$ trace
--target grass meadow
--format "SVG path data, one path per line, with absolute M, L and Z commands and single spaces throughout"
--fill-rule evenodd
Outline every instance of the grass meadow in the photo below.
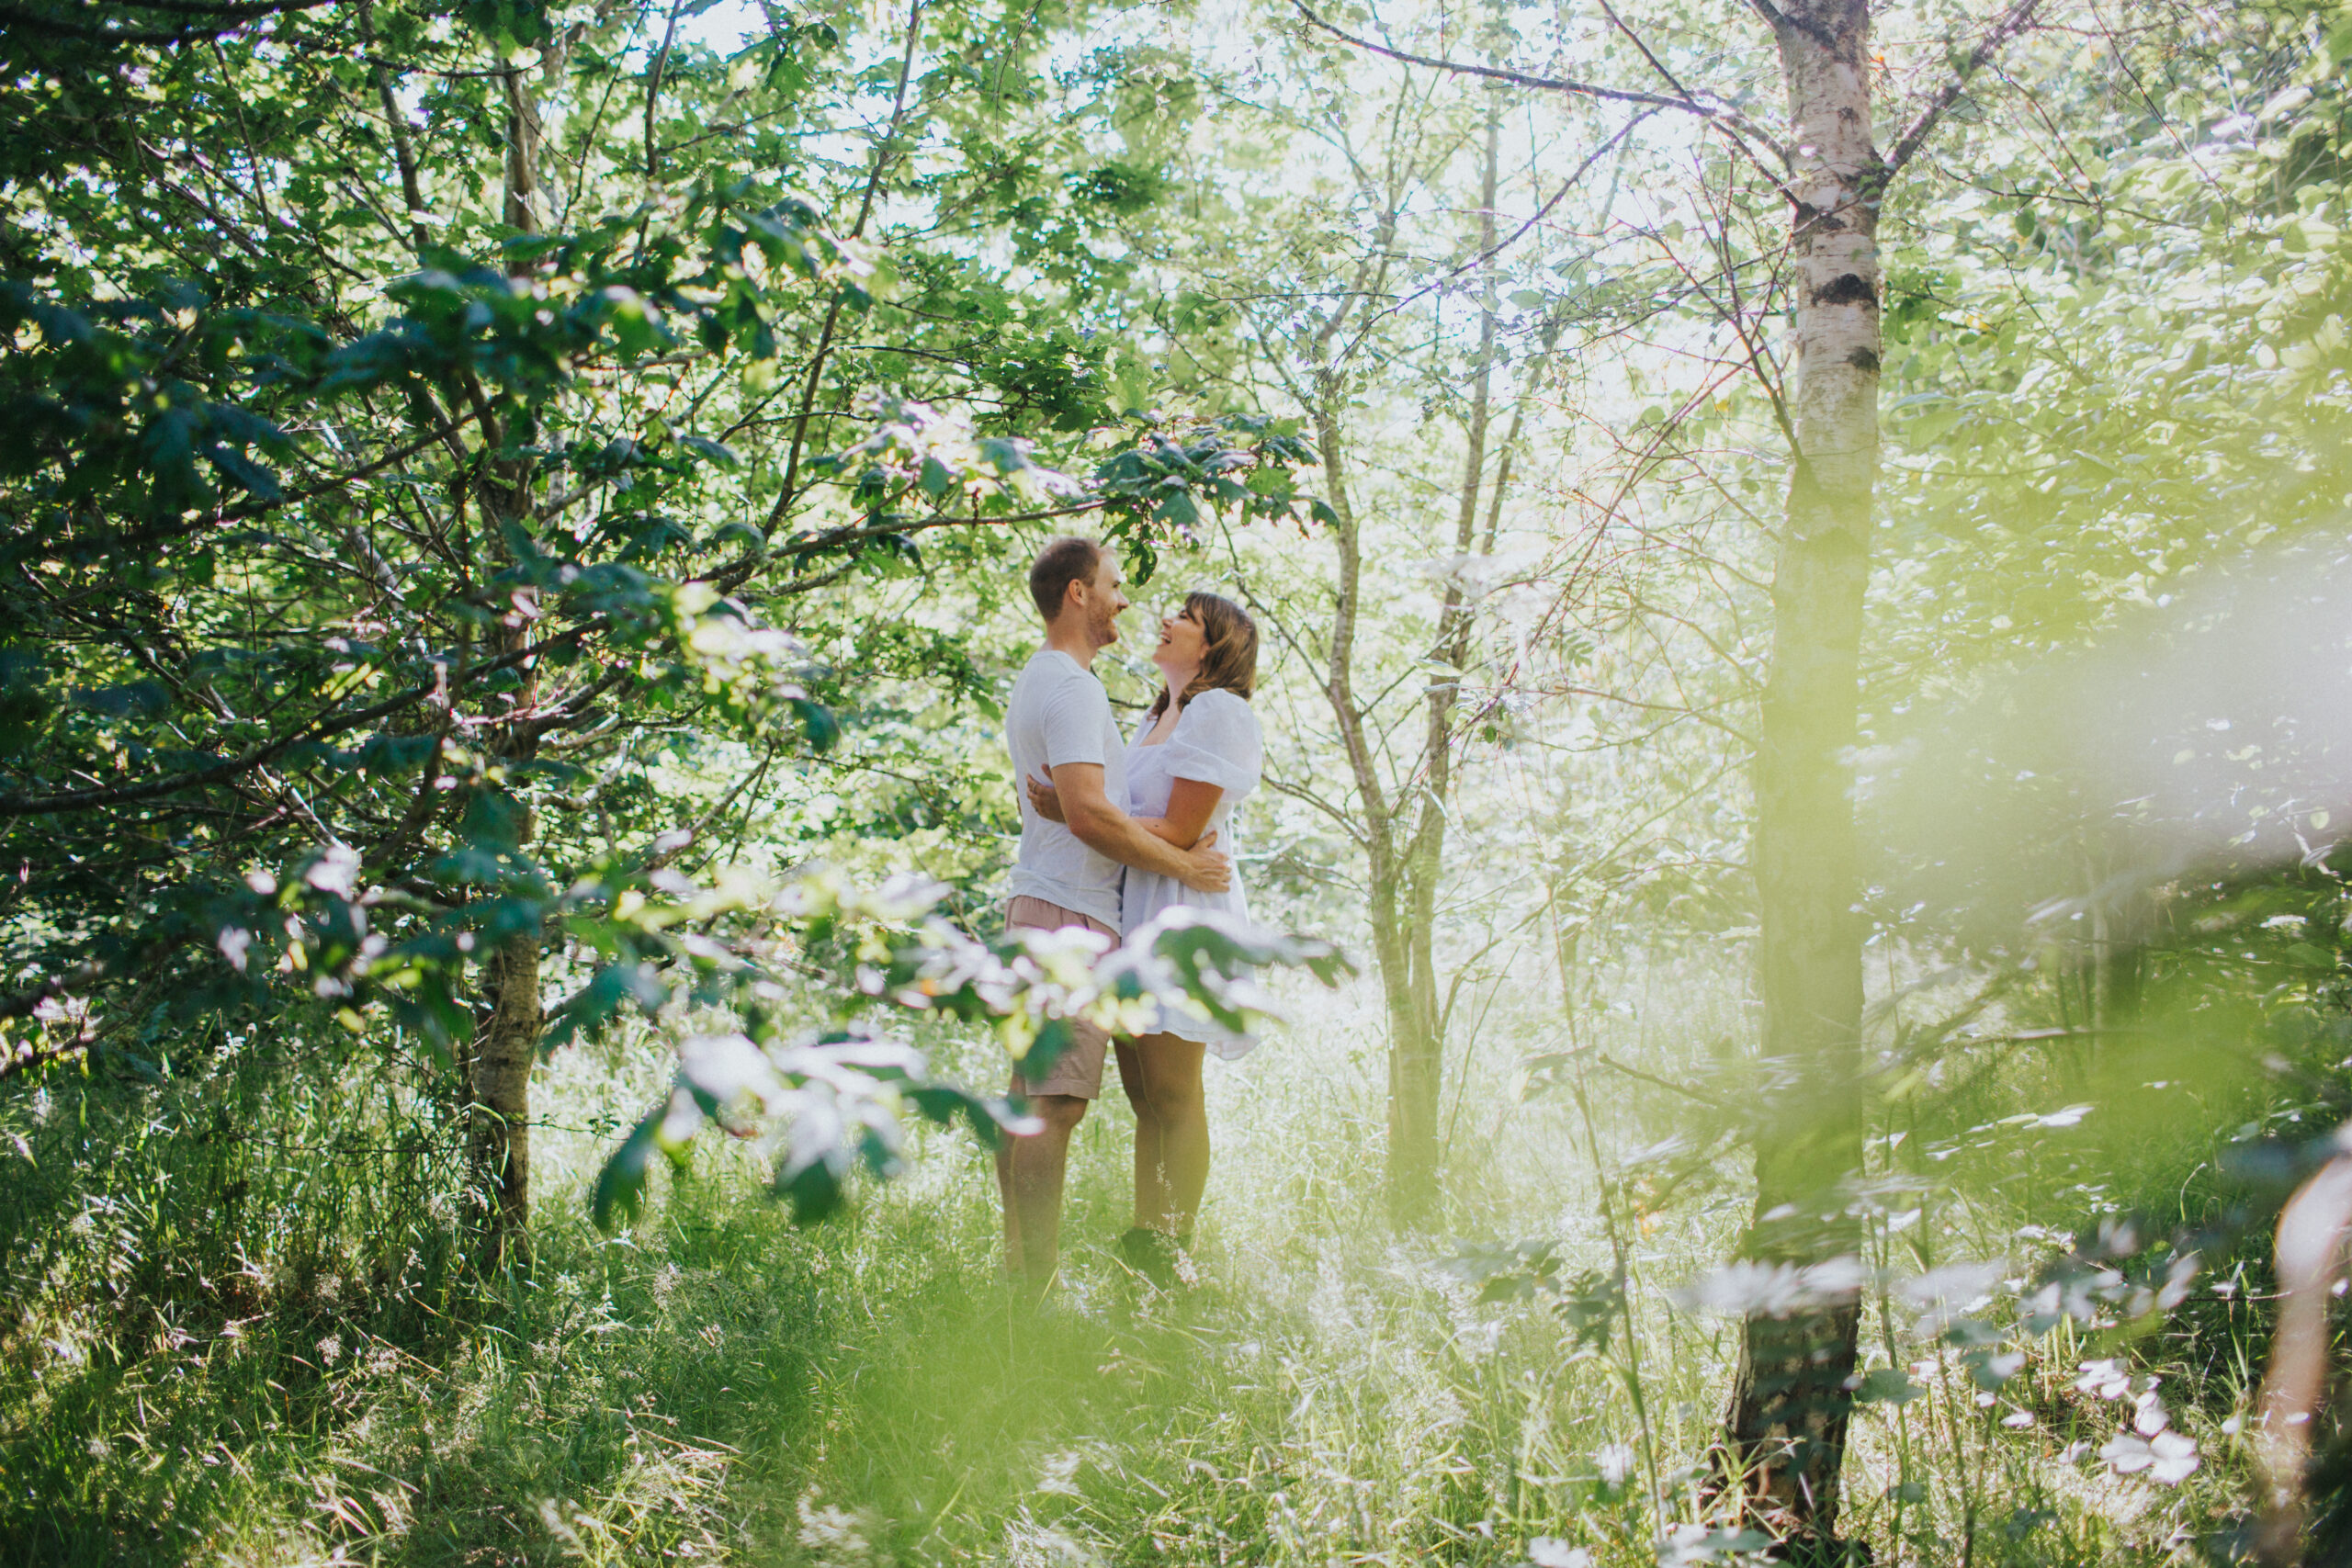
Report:
M 1043 1315 L 1017 1310 L 997 1279 L 995 1196 L 984 1156 L 964 1134 L 925 1134 L 899 1183 L 868 1186 L 848 1215 L 802 1229 L 764 1195 L 756 1151 L 707 1141 L 631 1233 L 606 1239 L 586 1222 L 584 1190 L 612 1135 L 667 1080 L 666 1045 L 651 1032 L 557 1055 L 539 1084 L 537 1290 L 472 1296 L 434 1247 L 436 1137 L 425 1107 L 388 1097 L 357 1057 L 337 1093 L 303 1104 L 235 1057 L 143 1089 L 65 1078 L 6 1108 L 7 1334 L 0 1368 L 0 1562 L 297 1563 L 1252 1564 L 1695 1562 L 1736 1551 L 1706 1527 L 1706 1455 L 1738 1345 L 1736 1319 L 1676 1305 L 1674 1292 L 1715 1267 L 1741 1220 L 1738 1180 L 1662 1182 L 1677 1145 L 1674 1091 L 1627 1073 L 1588 1077 L 1591 1136 L 1567 1095 L 1522 1100 L 1525 1058 L 1554 1042 L 1557 1008 L 1507 988 L 1492 1003 L 1451 1119 L 1446 1233 L 1399 1237 L 1379 1203 L 1383 1071 L 1377 993 L 1363 983 L 1338 994 L 1294 988 L 1294 1020 L 1244 1063 L 1209 1065 L 1216 1161 L 1198 1248 L 1207 1283 L 1184 1299 L 1158 1298 L 1125 1277 L 1108 1249 L 1126 1221 L 1130 1117 L 1114 1089 L 1080 1131 L 1073 1164 L 1064 1290 Z M 2177 1485 L 2118 1472 L 2097 1456 L 2133 1417 L 2132 1402 L 2077 1387 L 2090 1346 L 2045 1337 L 1996 1399 L 1883 1290 L 1866 1311 L 1865 1361 L 1910 1366 L 1915 1393 L 1857 1416 L 1846 1517 L 1883 1562 L 2052 1564 L 2174 1560 L 2221 1526 L 2244 1483 L 2243 1415 L 2256 1352 L 2227 1316 L 2188 1353 L 2159 1334 L 2126 1352 L 2201 1446 L 2200 1468 Z M 1736 977 L 1663 960 L 1582 1023 L 1589 1044 L 1670 1085 L 1702 1042 L 1737 1031 Z M 1442 1265 L 1472 1242 L 1553 1238 L 1575 1270 L 1612 1268 L 1611 1229 L 1626 1253 L 1634 1333 L 1582 1340 L 1542 1301 L 1489 1303 Z M 2001 1212 L 1999 1183 L 1873 1229 L 1888 1256 L 1936 1229 L 1951 1256 L 1990 1256 L 2030 1214 Z M 942 1061 L 976 1080 L 998 1072 L 987 1048 L 943 1035 Z M 146 1129 L 99 1169 L 92 1117 Z

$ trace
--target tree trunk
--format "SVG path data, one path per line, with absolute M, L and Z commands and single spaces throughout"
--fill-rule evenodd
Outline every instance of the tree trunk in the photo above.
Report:
M 1347 489 L 1338 415 L 1344 390 L 1327 371 L 1312 400 L 1340 561 L 1326 689 L 1363 810 L 1369 892 L 1367 910 L 1388 1026 L 1386 1204 L 1394 1224 L 1410 1228 L 1427 1223 L 1442 1192 L 1441 1115 L 1444 1039 L 1432 934 L 1451 785 L 1452 723 L 1469 644 L 1470 604 L 1458 581 L 1446 589 L 1431 655 L 1452 665 L 1453 674 L 1434 677 L 1425 690 L 1424 734 L 1408 793 L 1419 799 L 1408 818 L 1403 802 L 1389 802 L 1352 689 L 1352 650 L 1361 602 L 1361 535 Z M 1482 329 L 1465 429 L 1468 448 L 1456 530 L 1456 552 L 1466 557 L 1476 548 L 1489 418 L 1496 332 L 1494 279 L 1487 273 Z M 1495 248 L 1500 117 L 1499 98 L 1489 111 L 1479 222 L 1480 256 Z M 1328 364 L 1328 347 L 1346 311 L 1328 321 L 1317 341 L 1317 358 Z M 1393 207 L 1377 246 L 1385 258 L 1393 231 Z
M 1801 1267 L 1860 1254 L 1860 1236 L 1845 1189 L 1863 1165 L 1863 1122 L 1859 1095 L 1864 928 L 1848 755 L 1857 738 L 1859 656 L 1872 523 L 1881 331 L 1875 225 L 1885 168 L 1872 142 L 1867 0 L 1792 0 L 1774 23 L 1799 154 L 1793 176 L 1794 332 L 1793 461 L 1773 588 L 1774 641 L 1755 773 L 1758 808 L 1753 866 L 1760 905 L 1764 1058 L 1772 1091 L 1758 1138 L 1756 1216 L 1741 1250 L 1750 1259 Z M 1839 1478 L 1852 1400 L 1845 1385 L 1856 1368 L 1859 1313 L 1851 1292 L 1826 1291 L 1787 1316 L 1749 1315 L 1726 1421 L 1727 1453 L 1751 1517 L 1809 1557 L 1835 1555 Z
M 1436 1191 L 1435 1153 L 1438 1093 L 1431 1050 L 1417 1024 L 1406 923 L 1405 876 L 1396 825 L 1352 685 L 1352 651 L 1361 600 L 1361 536 L 1346 480 L 1337 407 L 1344 392 L 1327 379 L 1316 398 L 1317 437 L 1325 468 L 1327 498 L 1336 520 L 1331 530 L 1339 558 L 1326 691 L 1363 807 L 1369 895 L 1367 913 L 1390 1032 L 1387 1064 L 1388 1142 L 1385 1192 L 1392 1219 L 1401 1224 L 1415 1224 L 1430 1209 Z
M 468 1182 L 474 1207 L 474 1264 L 484 1277 L 505 1269 L 528 1270 L 529 1084 L 545 1021 L 539 982 L 545 931 L 536 908 L 522 928 L 508 934 L 483 962 L 484 1021 L 478 1030 L 466 1072 L 469 1099 Z M 509 105 L 503 215 L 510 225 L 528 232 L 539 229 L 536 198 L 541 126 L 526 76 L 516 69 L 504 77 Z M 481 434 L 492 450 L 478 491 L 490 524 L 488 546 L 499 557 L 509 557 L 504 531 L 531 525 L 533 467 L 528 457 L 500 457 L 504 436 L 495 418 L 484 418 Z M 511 766 L 529 761 L 537 748 L 537 670 L 534 660 L 520 665 L 521 683 L 511 694 L 506 721 L 488 727 L 488 749 Z M 519 591 L 493 641 L 500 656 L 520 653 L 529 649 L 536 608 L 528 590 Z M 518 860 L 534 837 L 529 809 L 514 799 L 513 849 Z
M 1392 860 L 1385 882 L 1374 882 L 1371 902 L 1375 961 L 1380 971 L 1390 1035 L 1387 1066 L 1388 1144 L 1385 1197 L 1392 1223 L 1407 1229 L 1423 1224 L 1433 1212 L 1441 1192 L 1438 1119 L 1442 1095 L 1442 1048 L 1427 981 L 1428 942 L 1422 931 L 1410 930 L 1398 895 L 1406 890 Z
M 468 1167 L 478 1208 L 475 1262 L 481 1274 L 492 1274 L 512 1264 L 520 1269 L 528 1266 L 529 1077 L 537 1052 L 543 1019 L 539 983 L 542 935 L 536 928 L 508 937 L 485 965 L 485 998 L 491 1002 L 491 1017 L 476 1037 Z
M 507 1269 L 525 1274 L 529 1267 L 528 1231 L 530 1077 L 539 1052 L 544 1019 L 540 983 L 544 927 L 536 905 L 523 927 L 505 937 L 482 964 L 487 1020 L 477 1032 L 469 1065 L 469 1186 L 475 1204 L 474 1265 L 484 1277 Z M 537 731 L 530 715 L 538 698 L 536 661 L 525 664 L 523 682 L 512 694 L 514 718 L 491 728 L 491 748 L 509 767 L 528 761 L 537 750 Z M 497 640 L 502 654 L 522 651 L 529 646 L 531 619 L 518 609 L 511 614 Z M 501 509 L 529 506 L 528 485 L 482 485 L 482 493 Z M 518 860 L 533 840 L 534 825 L 528 807 L 515 799 L 514 849 Z
M 511 68 L 504 75 L 508 108 L 503 216 L 507 225 L 525 232 L 538 232 L 538 165 L 543 127 L 528 81 L 521 68 Z
M 1431 655 L 1449 669 L 1430 678 L 1425 689 L 1424 733 L 1419 760 L 1420 790 L 1414 830 L 1402 856 L 1402 900 L 1408 914 L 1400 933 L 1406 978 L 1402 997 L 1392 1005 L 1392 1139 L 1410 1156 L 1391 1198 L 1402 1219 L 1419 1221 L 1437 1196 L 1443 1154 L 1439 1128 L 1442 1089 L 1444 1035 L 1434 953 L 1435 914 L 1450 809 L 1453 723 L 1468 652 L 1472 608 L 1458 573 L 1447 582 Z M 1454 542 L 1456 557 L 1468 558 L 1476 548 L 1489 422 L 1496 331 L 1496 287 L 1491 264 L 1482 261 L 1483 303 L 1480 337 L 1465 423 L 1465 455 Z M 1479 214 L 1479 255 L 1495 248 L 1501 99 L 1489 98 Z

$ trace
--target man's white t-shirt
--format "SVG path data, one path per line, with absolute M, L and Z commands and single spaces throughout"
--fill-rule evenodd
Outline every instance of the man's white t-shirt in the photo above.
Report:
M 1069 654 L 1048 648 L 1034 655 L 1016 680 L 1005 717 L 1023 828 L 1009 895 L 1034 897 L 1120 928 L 1123 865 L 1083 844 L 1066 826 L 1039 817 L 1027 799 L 1025 780 L 1050 777 L 1050 768 L 1068 763 L 1094 763 L 1103 768 L 1105 798 L 1124 811 L 1126 803 L 1125 749 L 1102 684 Z

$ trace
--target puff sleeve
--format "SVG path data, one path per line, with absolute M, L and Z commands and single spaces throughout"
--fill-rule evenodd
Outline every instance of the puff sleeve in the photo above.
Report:
M 1262 766 L 1262 736 L 1250 703 L 1232 692 L 1218 689 L 1200 694 L 1186 705 L 1168 742 L 1170 775 L 1216 785 L 1225 792 L 1226 805 L 1235 802 L 1252 791 L 1259 783 Z

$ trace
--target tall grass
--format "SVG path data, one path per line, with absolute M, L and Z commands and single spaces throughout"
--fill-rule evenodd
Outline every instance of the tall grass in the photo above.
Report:
M 997 1280 L 995 1197 L 984 1157 L 963 1134 L 926 1134 L 905 1179 L 810 1231 L 765 1201 L 752 1150 L 707 1145 L 631 1234 L 607 1240 L 585 1224 L 582 1191 L 619 1119 L 637 1112 L 667 1070 L 658 1034 L 558 1056 L 539 1085 L 537 1285 L 479 1300 L 458 1292 L 446 1256 L 448 1130 L 427 1094 L 385 1097 L 381 1065 L 355 1047 L 338 1075 L 276 1073 L 232 1047 L 149 1087 L 62 1077 L 0 1110 L 23 1153 L 0 1153 L 8 1314 L 0 1373 L 0 1562 L 190 1562 L 1297 1563 L 1647 1562 L 1708 1556 L 1708 1450 L 1736 1347 L 1736 1321 L 1679 1309 L 1671 1293 L 1717 1265 L 1744 1217 L 1736 1176 L 1678 1176 L 1694 1155 L 1679 1104 L 1743 1026 L 1737 976 L 1704 955 L 1628 964 L 1578 1021 L 1580 1042 L 1651 1077 L 1588 1066 L 1592 1138 L 1568 1097 L 1521 1100 L 1525 1057 L 1563 1042 L 1538 980 L 1498 991 L 1451 1122 L 1449 1237 L 1398 1238 L 1378 1208 L 1383 1036 L 1375 992 L 1301 995 L 1298 1021 L 1242 1064 L 1209 1069 L 1216 1161 L 1200 1239 L 1207 1287 L 1181 1301 L 1142 1292 L 1107 1251 L 1126 1221 L 1129 1119 L 1114 1089 L 1080 1130 L 1074 1156 L 1065 1288 L 1045 1315 L 1019 1311 Z M 1847 1517 L 1884 1563 L 2084 1563 L 2163 1558 L 2220 1525 L 2243 1483 L 2243 1439 L 2218 1427 L 2245 1406 L 2253 1317 L 2208 1298 L 2199 1341 L 2037 1341 L 2020 1374 L 1995 1396 L 1883 1290 L 1867 1312 L 1866 1360 L 1911 1368 L 1924 1395 L 1858 1417 Z M 1576 1269 L 1613 1268 L 1609 1224 L 1626 1251 L 1632 1324 L 1583 1346 L 1542 1303 L 1490 1304 L 1440 1266 L 1466 1240 L 1556 1238 Z M 2027 1192 L 1910 1195 L 1897 1154 L 1871 1241 L 1893 1273 L 2018 1249 Z M 2180 1487 L 2115 1474 L 2095 1457 L 2132 1407 L 2076 1386 L 2083 1359 L 2136 1355 L 2208 1461 Z M 979 1081 L 1001 1070 L 984 1047 L 943 1036 L 944 1066 Z

